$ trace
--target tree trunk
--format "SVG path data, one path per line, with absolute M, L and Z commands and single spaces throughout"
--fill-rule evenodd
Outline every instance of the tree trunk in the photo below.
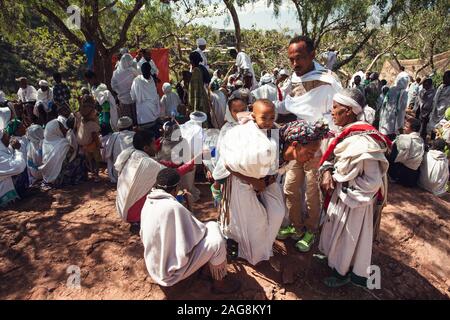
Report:
M 241 51 L 241 31 L 240 24 L 237 12 L 232 0 L 224 0 L 224 2 L 231 15 L 234 25 L 235 29 L 236 47 L 237 51 Z

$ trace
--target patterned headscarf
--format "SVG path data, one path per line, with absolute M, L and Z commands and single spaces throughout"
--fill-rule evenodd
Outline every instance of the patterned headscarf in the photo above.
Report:
M 297 120 L 288 123 L 281 127 L 280 132 L 280 142 L 284 144 L 288 144 L 293 142 L 297 142 L 304 145 L 312 142 L 320 140 L 328 136 L 329 132 L 329 128 L 327 124 L 319 119 L 315 124 L 311 124 L 304 120 Z

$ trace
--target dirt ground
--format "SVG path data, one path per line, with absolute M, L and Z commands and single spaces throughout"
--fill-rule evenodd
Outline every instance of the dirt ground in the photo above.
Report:
M 45 192 L 35 190 L 24 200 L 0 212 L 0 299 L 226 299 L 439 299 L 448 299 L 450 295 L 450 196 L 438 198 L 418 189 L 408 189 L 391 184 L 389 203 L 383 214 L 381 242 L 374 245 L 373 263 L 381 268 L 381 290 L 362 289 L 351 285 L 338 289 L 329 289 L 321 281 L 330 273 L 325 263 L 313 255 L 319 252 L 317 248 L 307 255 L 295 251 L 293 241 L 275 242 L 275 258 L 254 268 L 242 261 L 235 261 L 229 265 L 229 272 L 243 283 L 240 292 L 232 295 L 211 295 L 209 281 L 196 275 L 169 289 L 163 288 L 153 282 L 146 271 L 143 256 L 143 249 L 138 232 L 120 220 L 115 209 L 115 188 L 104 175 L 100 183 L 89 182 L 76 186 Z M 201 220 L 209 219 L 215 215 L 206 185 L 198 185 L 203 193 L 201 203 L 194 210 Z M 81 289 L 67 285 L 70 266 L 78 266 L 81 274 Z

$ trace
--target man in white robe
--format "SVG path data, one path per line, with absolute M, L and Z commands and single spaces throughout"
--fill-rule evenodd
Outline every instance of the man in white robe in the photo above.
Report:
M 321 163 L 322 188 L 326 195 L 327 207 L 321 234 L 319 248 L 328 258 L 328 264 L 334 275 L 323 280 L 327 286 L 335 288 L 346 284 L 351 281 L 357 285 L 365 287 L 370 270 L 374 232 L 378 224 L 374 215 L 374 208 L 380 196 L 386 197 L 387 185 L 386 175 L 389 164 L 386 158 L 385 153 L 390 142 L 374 128 L 366 123 L 357 121 L 357 116 L 362 113 L 361 103 L 351 97 L 357 95 L 348 91 L 336 94 L 333 109 L 333 119 L 336 125 L 343 128 L 342 133 L 330 145 L 323 157 Z M 353 89 L 357 93 L 361 94 L 357 89 Z
M 118 122 L 118 126 L 119 132 L 113 133 L 110 138 L 106 147 L 105 158 L 107 163 L 108 175 L 112 183 L 117 183 L 118 175 L 117 170 L 115 170 L 114 165 L 118 157 L 122 151 L 128 148 L 133 146 L 133 138 L 135 133 L 136 132 L 132 131 L 133 127 L 133 120 L 129 117 L 121 117 Z
M 10 144 L 10 136 L 2 130 L 0 130 L 0 207 L 3 207 L 20 198 L 15 186 L 14 178 L 22 174 L 26 168 L 26 160 L 23 155 L 19 150 L 21 146 L 17 141 L 11 143 L 12 148 L 8 148 Z
M 227 281 L 227 261 L 225 241 L 216 222 L 209 222 L 205 224 L 196 219 L 193 214 L 175 199 L 180 178 L 176 170 L 168 168 L 161 171 L 157 177 L 155 186 L 147 197 L 142 213 L 141 236 L 144 246 L 144 257 L 148 272 L 154 281 L 163 286 L 170 287 L 187 278 L 205 265 L 208 265 L 213 281 L 212 293 L 231 293 L 237 291 L 240 286 L 239 282 L 233 281 Z
M 198 38 L 196 42 L 197 43 L 197 47 L 195 51 L 199 53 L 202 58 L 202 62 L 200 64 L 204 66 L 208 71 L 209 69 L 207 57 L 205 52 L 207 44 L 206 40 L 202 38 Z
M 256 89 L 251 92 L 252 95 L 255 100 L 262 99 L 267 99 L 271 101 L 278 101 L 278 90 L 277 86 L 273 83 L 272 79 L 273 79 L 271 75 L 267 72 L 260 80 L 260 87 Z
M 145 202 L 145 197 L 154 185 L 157 174 L 165 167 L 150 157 L 155 155 L 156 148 L 154 137 L 144 131 L 140 131 L 135 134 L 133 138 L 133 146 L 122 151 L 119 155 L 115 163 L 115 168 L 118 174 L 116 204 L 116 208 L 122 220 L 130 222 L 136 222 L 140 221 L 140 216 L 142 208 Z
M 239 52 L 235 49 L 231 49 L 229 52 L 232 58 L 236 59 L 235 63 L 235 67 L 236 71 L 239 75 L 239 77 L 243 77 L 247 72 L 250 72 L 253 76 L 252 88 L 251 89 L 253 90 L 257 88 L 257 83 L 256 78 L 251 59 L 247 54 L 243 52 Z
M 326 69 L 315 61 L 315 50 L 313 41 L 309 38 L 300 36 L 292 39 L 289 46 L 288 54 L 294 72 L 291 77 L 290 84 L 286 90 L 286 97 L 284 101 L 275 103 L 278 114 L 294 114 L 299 119 L 314 123 L 321 119 L 325 119 L 329 124 L 331 130 L 338 130 L 331 122 L 331 112 L 334 94 L 342 88 L 339 82 L 334 76 L 331 71 Z M 317 165 L 320 159 L 319 151 L 315 158 L 303 164 L 296 163 L 286 174 L 284 192 L 291 221 L 301 221 L 297 216 L 302 218 L 302 225 L 296 225 L 296 234 L 291 236 L 300 241 L 304 252 L 308 252 L 315 241 L 316 234 L 318 230 L 320 211 L 320 196 Z M 302 195 L 300 190 L 304 188 L 306 180 L 306 190 L 302 191 L 306 194 L 307 216 L 302 205 Z
M 420 127 L 420 121 L 413 118 L 408 118 L 405 123 L 404 134 L 399 135 L 394 141 L 392 151 L 389 160 L 390 161 L 389 176 L 396 182 L 408 187 L 412 187 L 416 186 L 419 176 L 419 168 L 423 159 L 425 148 L 424 142 L 419 133 Z
M 152 126 L 155 121 L 160 117 L 160 103 L 159 98 L 154 80 L 151 74 L 151 66 L 147 63 L 142 64 L 142 75 L 135 78 L 131 87 L 131 97 L 136 104 L 137 120 L 137 124 L 142 127 Z
M 133 146 L 122 151 L 119 155 L 114 166 L 118 173 L 117 189 L 116 208 L 122 220 L 132 223 L 136 223 L 140 221 L 141 217 L 141 212 L 145 202 L 145 198 L 155 183 L 157 175 L 165 166 L 152 158 L 156 153 L 155 137 L 152 133 L 146 130 L 140 130 L 133 136 Z M 194 168 L 194 159 L 192 161 L 176 169 L 182 175 Z
M 37 99 L 37 91 L 33 86 L 29 85 L 27 80 L 24 76 L 16 80 L 20 82 L 20 87 L 17 93 L 18 99 L 19 101 L 23 103 L 27 102 L 36 101 Z
M 151 56 L 151 50 L 149 49 L 142 49 L 141 52 L 142 57 L 137 63 L 137 69 L 140 74 L 142 74 L 142 70 L 141 69 L 143 64 L 147 62 L 150 64 L 151 68 L 151 74 L 153 77 L 157 77 L 159 74 L 159 70 L 156 65 Z

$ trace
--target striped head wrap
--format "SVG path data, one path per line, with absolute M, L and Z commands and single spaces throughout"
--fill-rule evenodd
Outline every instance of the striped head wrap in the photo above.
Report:
M 323 139 L 323 138 L 328 137 L 329 131 L 328 125 L 324 122 L 320 120 L 315 123 L 316 124 L 311 124 L 304 120 L 297 120 L 288 123 L 281 127 L 280 132 L 280 139 L 283 144 L 288 144 L 293 142 L 297 142 L 304 145 L 305 144 Z

